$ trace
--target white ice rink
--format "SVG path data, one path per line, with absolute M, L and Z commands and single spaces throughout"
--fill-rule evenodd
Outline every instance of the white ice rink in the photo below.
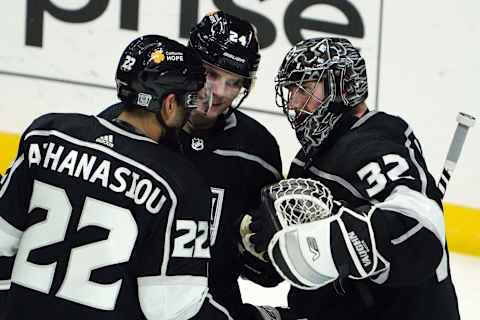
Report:
M 480 319 L 480 257 L 476 257 L 451 253 L 451 267 L 453 280 L 455 284 L 458 297 L 461 317 L 462 320 L 476 320 Z M 240 285 L 245 302 L 259 305 L 286 306 L 286 294 L 289 287 L 284 283 L 275 288 L 263 288 L 245 280 L 240 280 Z

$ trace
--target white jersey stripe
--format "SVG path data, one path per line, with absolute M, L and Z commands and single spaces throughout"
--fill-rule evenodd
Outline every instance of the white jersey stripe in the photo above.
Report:
M 159 143 L 147 137 L 130 132 L 119 127 L 113 124 L 108 121 L 98 117 L 95 117 L 99 122 L 102 125 L 112 131 L 130 138 L 137 140 L 145 141 L 150 142 L 155 144 Z
M 421 192 L 426 195 L 427 181 L 426 174 L 424 170 L 420 165 L 415 157 L 414 150 L 411 146 L 411 141 L 408 137 L 413 133 L 412 128 L 408 127 L 404 134 L 405 134 L 406 140 L 405 145 L 409 152 L 411 159 L 411 160 L 415 165 L 419 174 L 421 183 Z
M 10 182 L 12 176 L 17 168 L 23 163 L 24 159 L 24 155 L 23 154 L 18 157 L 18 158 L 12 165 L 8 175 L 6 179 L 2 185 L 0 191 L 0 199 L 6 191 Z
M 319 169 L 314 166 L 309 167 L 309 171 L 317 176 L 328 180 L 333 181 L 339 184 L 350 192 L 354 196 L 360 199 L 366 200 L 372 203 L 378 203 L 378 201 L 374 199 L 368 199 L 362 196 L 358 190 L 354 186 L 344 179 L 340 177 L 326 172 Z M 302 167 L 306 164 L 297 158 L 296 158 L 291 162 L 297 165 Z
M 372 111 L 367 113 L 354 123 L 352 127 L 349 129 L 354 129 L 359 127 L 365 123 L 368 120 L 372 117 L 379 113 L 379 111 Z
M 392 211 L 414 219 L 419 222 L 421 226 L 431 231 L 439 240 L 444 247 L 445 243 L 445 224 L 442 210 L 436 202 L 419 192 L 402 185 L 398 185 L 392 192 L 385 200 L 385 201 L 376 205 L 377 208 Z M 408 232 L 398 238 L 406 237 L 410 235 L 411 231 L 410 229 Z
M 224 150 L 219 149 L 212 151 L 216 154 L 223 156 L 237 157 L 249 160 L 257 163 L 272 173 L 277 179 L 281 179 L 282 177 L 281 175 L 276 168 L 261 158 L 255 155 L 249 154 L 241 151 L 231 150 Z
M 0 280 L 0 291 L 4 291 L 9 290 L 11 285 L 11 281 L 9 280 Z
M 419 223 L 416 225 L 408 231 L 399 237 L 391 240 L 391 242 L 393 245 L 397 245 L 402 243 L 406 241 L 409 238 L 414 235 L 418 232 L 423 228 L 422 224 Z
M 234 320 L 233 319 L 227 309 L 216 301 L 215 301 L 210 293 L 209 294 L 208 292 L 207 297 L 209 300 L 211 305 L 215 307 L 215 308 L 219 310 L 223 313 L 224 313 L 227 318 L 227 319 L 232 320 Z
M 309 171 L 322 178 L 333 181 L 339 184 L 346 189 L 354 196 L 360 199 L 366 200 L 372 203 L 378 203 L 378 201 L 372 198 L 373 199 L 368 199 L 361 195 L 360 193 L 354 186 L 344 179 L 338 176 L 328 173 L 317 168 L 313 166 L 309 168 Z

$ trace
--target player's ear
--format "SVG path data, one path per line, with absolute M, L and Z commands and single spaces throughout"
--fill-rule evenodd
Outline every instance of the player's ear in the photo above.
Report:
M 171 94 L 166 95 L 163 100 L 163 104 L 161 109 L 160 112 L 165 122 L 168 122 L 170 118 L 172 118 L 175 114 L 175 113 L 178 103 L 177 99 L 174 93 L 169 93 Z

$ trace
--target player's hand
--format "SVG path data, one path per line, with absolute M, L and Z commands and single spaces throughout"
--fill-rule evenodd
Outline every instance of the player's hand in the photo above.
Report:
M 275 233 L 281 229 L 280 223 L 276 214 L 273 197 L 269 190 L 269 185 L 261 189 L 261 201 L 260 205 L 257 209 L 251 210 L 250 214 L 242 220 L 240 231 L 243 232 L 242 241 L 246 249 L 250 252 L 264 261 L 268 261 L 268 255 L 265 253 L 268 247 L 270 241 Z
M 268 256 L 266 252 L 266 248 L 268 244 L 264 244 L 263 236 L 261 225 L 261 220 L 256 219 L 254 223 L 252 215 L 246 214 L 242 219 L 240 225 L 240 234 L 242 243 L 244 248 L 251 254 L 262 261 L 267 262 L 268 260 Z M 253 216 L 257 216 L 254 212 Z M 260 234 L 256 233 L 260 231 Z M 259 249 L 263 247 L 263 250 Z M 260 241 L 261 238 L 263 241 Z

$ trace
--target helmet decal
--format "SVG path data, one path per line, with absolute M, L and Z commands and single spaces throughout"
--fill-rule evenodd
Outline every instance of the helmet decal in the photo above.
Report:
M 258 68 L 258 64 L 260 59 L 259 46 L 255 29 L 249 22 L 228 14 L 222 11 L 217 11 L 208 14 L 195 26 L 191 30 L 188 46 L 194 48 L 201 55 L 203 60 L 213 65 L 225 70 L 247 78 L 253 79 Z M 251 83 L 247 80 L 248 89 Z
M 128 104 L 138 106 L 157 113 L 162 106 L 163 98 L 166 94 L 174 93 L 182 96 L 186 105 L 186 98 L 191 99 L 190 93 L 195 93 L 203 87 L 205 82 L 205 70 L 200 55 L 193 50 L 184 46 L 176 41 L 157 35 L 147 35 L 138 38 L 131 42 L 124 51 L 119 61 L 116 74 L 117 93 L 120 100 Z
M 153 51 L 150 56 L 150 61 L 151 61 L 156 64 L 159 64 L 165 60 L 165 56 L 162 50 L 157 49 Z

